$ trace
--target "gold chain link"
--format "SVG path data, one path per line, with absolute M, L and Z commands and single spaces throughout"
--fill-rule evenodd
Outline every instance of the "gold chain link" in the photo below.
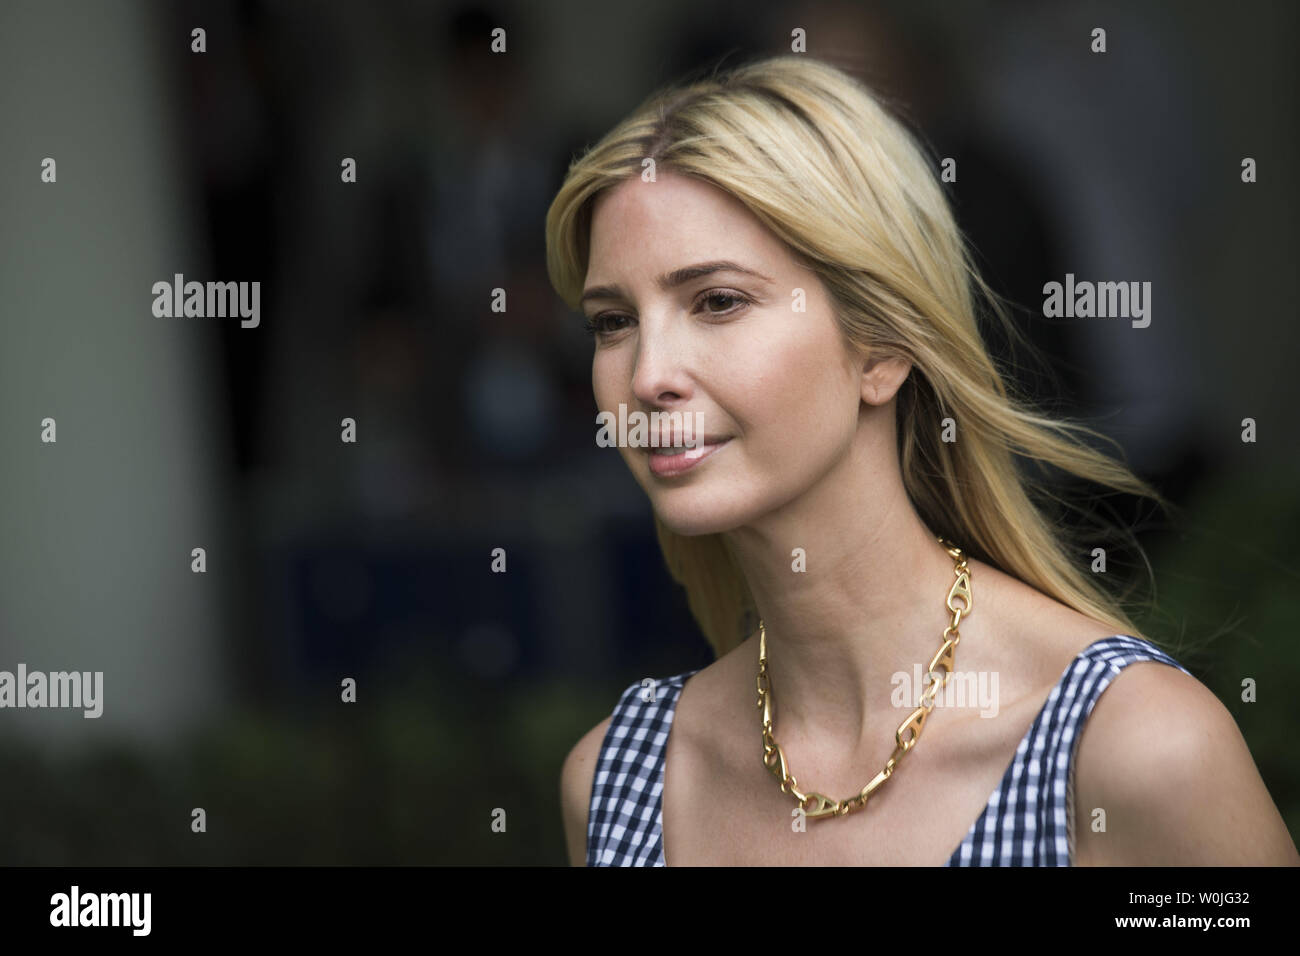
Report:
M 782 791 L 793 795 L 810 819 L 843 815 L 865 807 L 869 798 L 894 772 L 900 760 L 919 740 L 926 720 L 933 708 L 935 695 L 945 687 L 955 668 L 955 651 L 960 641 L 959 625 L 962 617 L 973 609 L 969 567 L 964 552 L 944 539 L 939 537 L 940 542 L 955 561 L 954 573 L 956 578 L 947 595 L 946 606 L 952 614 L 952 623 L 943 631 L 943 642 L 929 663 L 927 673 L 930 683 L 921 695 L 920 704 L 895 732 L 896 748 L 882 770 L 855 796 L 839 802 L 817 792 L 803 793 L 798 787 L 796 778 L 790 773 L 786 757 L 773 735 L 772 693 L 767 668 L 765 628 L 761 617 L 759 621 L 760 653 L 757 681 L 758 705 L 762 710 L 763 763 L 778 779 Z M 943 668 L 942 680 L 936 676 L 937 668 Z M 955 599 L 961 599 L 961 605 L 954 605 Z

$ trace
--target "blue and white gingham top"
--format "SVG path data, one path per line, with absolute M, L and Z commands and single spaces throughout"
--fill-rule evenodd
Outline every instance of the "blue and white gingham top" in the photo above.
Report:
M 987 804 L 949 860 L 947 866 L 1071 866 L 1073 806 L 1069 789 L 1070 769 L 1081 730 L 1100 694 L 1123 668 L 1134 662 L 1156 660 L 1189 671 L 1149 641 L 1126 635 L 1116 635 L 1093 642 L 1073 660 L 1051 692 Z M 681 688 L 694 670 L 655 682 L 652 693 L 639 682 L 625 689 L 616 705 L 599 754 L 588 815 L 587 866 L 664 866 L 662 827 L 662 795 L 666 743 Z

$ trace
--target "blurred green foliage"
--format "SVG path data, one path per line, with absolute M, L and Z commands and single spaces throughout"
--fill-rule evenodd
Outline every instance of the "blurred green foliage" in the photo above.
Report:
M 1292 560 L 1291 547 L 1300 537 L 1300 474 L 1278 470 L 1245 471 L 1206 486 L 1183 505 L 1176 532 L 1148 550 L 1156 577 L 1156 612 L 1148 612 L 1136 621 L 1146 634 L 1167 649 L 1215 693 L 1235 719 L 1293 839 L 1300 842 L 1300 749 L 1295 740 L 1300 727 L 1300 643 L 1295 636 L 1292 602 L 1300 596 L 1300 565 Z M 1243 701 L 1243 681 L 1254 680 L 1256 701 Z
M 361 682 L 357 704 L 342 704 L 333 686 L 325 698 L 275 712 L 243 712 L 168 752 L 151 756 L 120 745 L 68 760 L 46 758 L 36 748 L 10 740 L 0 746 L 0 865 L 116 865 L 555 864 L 564 860 L 558 793 L 559 768 L 569 746 L 595 722 L 610 696 L 564 682 L 520 681 L 507 685 L 444 680 L 427 668 L 418 673 Z M 207 833 L 191 833 L 191 810 L 205 809 Z M 505 810 L 506 832 L 492 832 L 494 809 Z

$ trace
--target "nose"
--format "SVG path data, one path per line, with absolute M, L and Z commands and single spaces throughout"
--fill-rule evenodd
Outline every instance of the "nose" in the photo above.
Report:
M 646 406 L 666 406 L 691 398 L 688 346 L 679 335 L 674 334 L 670 322 L 662 320 L 656 321 L 644 317 L 638 334 L 637 355 L 632 380 L 632 393 Z

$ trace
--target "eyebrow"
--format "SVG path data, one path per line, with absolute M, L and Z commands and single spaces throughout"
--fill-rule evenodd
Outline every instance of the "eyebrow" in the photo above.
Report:
M 731 261 L 722 260 L 691 265 L 667 273 L 658 277 L 656 281 L 658 286 L 666 291 L 698 278 L 718 272 L 735 272 L 771 282 L 771 278 Z M 624 297 L 621 290 L 616 284 L 593 287 L 584 291 L 579 301 L 579 306 L 591 299 Z

